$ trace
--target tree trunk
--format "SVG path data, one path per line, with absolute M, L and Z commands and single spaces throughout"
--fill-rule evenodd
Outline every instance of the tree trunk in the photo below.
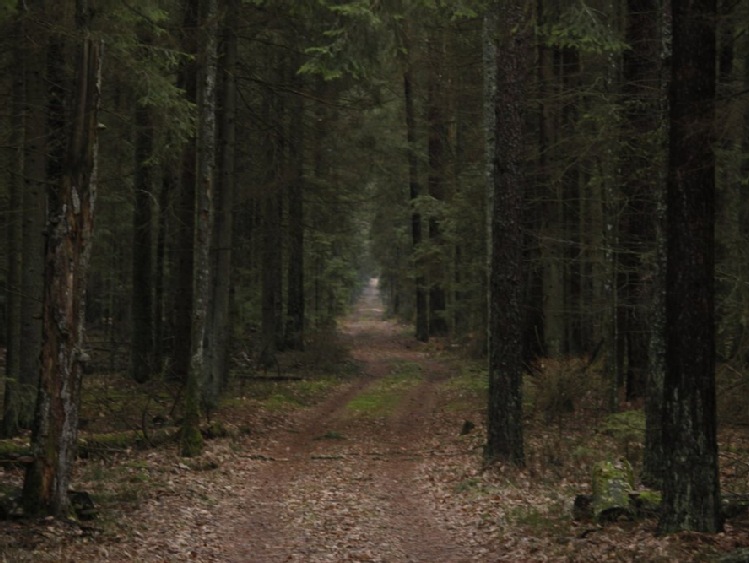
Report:
M 20 391 L 21 341 L 21 308 L 23 255 L 22 250 L 23 226 L 22 220 L 23 200 L 23 171 L 25 76 L 24 44 L 25 36 L 23 7 L 19 4 L 19 12 L 15 21 L 13 41 L 14 76 L 12 81 L 10 131 L 8 154 L 9 169 L 8 188 L 9 193 L 7 229 L 7 275 L 6 282 L 7 338 L 2 433 L 3 437 L 14 437 L 19 431 L 19 414 L 22 402 Z
M 647 370 L 650 333 L 648 318 L 653 274 L 646 257 L 654 249 L 655 227 L 654 222 L 656 202 L 654 196 L 660 176 L 659 171 L 660 161 L 657 157 L 661 143 L 658 132 L 661 123 L 660 112 L 659 68 L 660 64 L 659 15 L 657 0 L 628 0 L 628 20 L 626 28 L 626 40 L 630 48 L 624 52 L 623 61 L 624 128 L 622 169 L 623 173 L 622 189 L 625 199 L 620 228 L 623 249 L 621 261 L 626 283 L 622 286 L 627 347 L 626 399 L 630 401 L 644 398 Z
M 235 160 L 236 137 L 235 132 L 236 106 L 236 87 L 235 76 L 237 64 L 237 42 L 236 27 L 238 15 L 238 0 L 230 0 L 224 18 L 224 43 L 221 73 L 221 100 L 220 175 L 215 204 L 215 214 L 213 222 L 213 249 L 212 260 L 213 282 L 212 286 L 213 297 L 209 315 L 213 344 L 212 359 L 207 376 L 207 403 L 212 407 L 217 405 L 219 394 L 225 389 L 228 379 L 229 344 L 231 335 L 232 267 L 234 222 Z
M 528 69 L 529 29 L 525 2 L 521 0 L 494 1 L 489 8 L 501 16 L 496 62 L 497 66 L 496 77 L 497 84 L 494 120 L 484 126 L 495 127 L 494 171 L 489 282 L 489 395 L 486 458 L 491 461 L 506 461 L 520 466 L 524 465 L 524 453 L 522 420 L 522 379 L 523 359 L 521 345 L 522 315 L 521 311 L 523 242 L 522 221 L 524 190 L 523 166 L 525 83 Z
M 154 368 L 153 358 L 154 348 L 154 311 L 153 300 L 154 294 L 152 202 L 152 185 L 153 130 L 150 109 L 139 104 L 135 111 L 135 187 L 133 215 L 132 271 L 130 368 L 133 379 L 141 384 L 152 377 Z
M 201 48 L 198 64 L 197 102 L 198 118 L 196 141 L 197 168 L 196 173 L 195 224 L 191 351 L 185 401 L 185 416 L 180 437 L 180 451 L 183 456 L 194 456 L 202 453 L 202 436 L 199 428 L 201 404 L 203 400 L 205 365 L 210 365 L 214 342 L 213 335 L 207 334 L 210 329 L 207 325 L 207 314 L 211 292 L 210 259 L 211 231 L 213 223 L 213 198 L 215 175 L 217 50 L 218 31 L 217 16 L 217 0 L 200 0 L 200 22 Z
M 446 174 L 448 167 L 449 152 L 447 148 L 448 136 L 446 123 L 443 67 L 445 54 L 443 30 L 436 31 L 430 44 L 438 46 L 430 49 L 430 66 L 428 82 L 427 113 L 428 141 L 427 145 L 428 165 L 428 193 L 435 201 L 444 204 L 446 196 Z M 442 224 L 443 219 L 441 210 L 438 215 L 431 213 L 428 223 L 429 244 L 435 247 L 431 250 L 428 268 L 429 295 L 428 300 L 428 316 L 429 336 L 446 336 L 448 332 L 446 305 L 447 259 Z
M 167 243 L 167 234 L 169 226 L 170 209 L 172 196 L 176 184 L 175 171 L 175 164 L 171 161 L 162 165 L 162 178 L 158 201 L 157 234 L 154 280 L 154 343 L 153 362 L 155 367 L 160 370 L 164 368 L 167 351 L 167 321 L 165 309 L 167 296 L 165 289 L 167 278 L 167 261 L 166 257 Z
M 54 183 L 49 205 L 45 262 L 43 320 L 44 333 L 41 357 L 42 362 L 34 428 L 31 443 L 34 460 L 27 470 L 24 485 L 24 502 L 26 514 L 43 512 L 62 516 L 69 512 L 68 489 L 75 457 L 82 367 L 85 357 L 83 333 L 86 280 L 92 237 L 96 190 L 97 120 L 100 85 L 100 44 L 90 39 L 85 28 L 76 51 L 76 72 L 72 91 L 73 113 L 69 124 L 65 118 L 65 81 L 58 80 L 53 84 L 60 89 L 53 94 L 51 113 L 53 120 L 53 134 L 61 139 L 50 155 L 61 175 L 49 177 Z M 63 40 L 59 37 L 52 43 L 52 51 L 60 62 L 65 62 Z M 86 9 L 78 2 L 79 21 L 85 21 Z
M 416 125 L 413 86 L 413 75 L 410 54 L 406 52 L 406 68 L 403 74 L 404 100 L 406 125 L 408 173 L 409 181 L 409 195 L 412 207 L 411 218 L 411 228 L 412 252 L 417 252 L 422 242 L 422 219 L 415 203 L 421 192 L 418 177 L 418 160 L 416 142 Z M 415 260 L 416 277 L 415 275 L 416 339 L 422 342 L 427 342 L 429 338 L 429 321 L 427 303 L 426 282 L 421 261 Z
M 25 2 L 29 10 L 26 25 L 26 122 L 25 126 L 26 138 L 24 155 L 23 240 L 23 259 L 21 307 L 21 331 L 19 389 L 21 396 L 19 423 L 22 428 L 31 428 L 34 420 L 34 408 L 40 370 L 40 357 L 42 334 L 42 312 L 45 244 L 44 235 L 47 201 L 47 113 L 48 99 L 47 62 L 50 57 L 48 50 L 49 37 L 44 19 L 42 0 L 32 0 Z
M 655 255 L 651 285 L 650 310 L 648 317 L 650 334 L 648 354 L 648 371 L 646 379 L 645 408 L 646 425 L 643 458 L 643 465 L 640 478 L 643 484 L 652 488 L 662 489 L 665 467 L 666 446 L 663 433 L 663 410 L 664 400 L 663 389 L 665 370 L 666 345 L 665 340 L 666 318 L 666 287 L 665 282 L 667 266 L 666 231 L 666 167 L 661 165 L 658 170 L 658 183 L 655 187 L 654 235 Z M 657 85 L 662 99 L 666 99 L 668 82 L 665 73 L 665 65 L 660 64 L 658 70 Z M 666 36 L 665 6 L 656 4 L 657 12 L 655 16 L 658 22 L 658 38 Z M 665 116 L 665 108 L 659 112 Z
M 664 442 L 669 444 L 663 487 L 663 509 L 659 525 L 660 533 L 682 531 L 719 532 L 722 528 L 716 430 L 715 381 L 714 284 L 715 155 L 713 151 L 715 99 L 715 22 L 717 14 L 715 0 L 696 0 L 690 3 L 672 2 L 673 48 L 670 94 L 670 136 L 667 193 L 666 360 L 663 427 Z
M 285 343 L 289 349 L 304 350 L 305 304 L 304 279 L 304 256 L 305 252 L 304 227 L 304 101 L 300 91 L 292 100 L 289 155 L 289 165 L 293 172 L 287 195 L 288 207 L 288 233 L 289 251 L 287 271 L 287 303 Z M 297 90 L 301 90 L 303 83 L 299 77 L 294 79 Z M 299 65 L 296 60 L 292 71 L 295 73 Z
M 283 230 L 282 225 L 284 193 L 284 154 L 285 150 L 281 124 L 283 120 L 284 110 L 284 100 L 273 91 L 267 91 L 264 103 L 267 123 L 275 123 L 279 126 L 268 128 L 266 144 L 266 183 L 263 191 L 261 207 L 262 211 L 261 296 L 262 305 L 261 322 L 263 363 L 267 362 L 283 344 L 283 321 L 282 317 L 283 305 Z M 280 81 L 285 74 L 279 68 L 277 76 Z
M 173 298 L 172 339 L 173 337 L 171 375 L 176 379 L 186 382 L 190 367 L 191 352 L 193 288 L 195 223 L 196 210 L 195 206 L 196 192 L 196 170 L 195 137 L 187 141 L 182 151 L 179 193 L 177 207 L 175 264 L 171 283 Z M 197 41 L 195 34 L 198 24 L 198 0 L 187 0 L 184 4 L 182 47 L 186 53 L 197 56 Z M 185 91 L 186 101 L 197 103 L 197 88 L 196 65 L 195 60 L 189 59 L 183 63 L 180 80 Z

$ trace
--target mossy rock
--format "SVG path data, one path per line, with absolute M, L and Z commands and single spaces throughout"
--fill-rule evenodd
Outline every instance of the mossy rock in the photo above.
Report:
M 662 494 L 658 491 L 644 489 L 636 492 L 631 495 L 632 504 L 635 509 L 638 516 L 641 517 L 653 517 L 659 515 L 662 499 Z
M 611 521 L 623 518 L 631 519 L 635 516 L 630 503 L 630 497 L 634 487 L 634 475 L 631 465 L 625 460 L 621 459 L 614 461 L 606 461 L 600 462 L 594 466 L 592 477 L 592 498 L 591 507 L 593 517 L 599 521 Z

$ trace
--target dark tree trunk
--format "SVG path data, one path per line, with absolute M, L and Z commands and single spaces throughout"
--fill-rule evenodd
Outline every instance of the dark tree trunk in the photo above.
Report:
M 166 257 L 170 210 L 172 195 L 175 189 L 176 181 L 173 162 L 167 162 L 162 168 L 162 180 L 158 200 L 157 235 L 154 280 L 154 365 L 158 370 L 163 368 L 168 348 L 167 341 L 166 294 L 167 261 Z
M 643 462 L 640 479 L 646 486 L 661 489 L 665 470 L 665 445 L 662 425 L 664 400 L 663 385 L 665 370 L 665 346 L 666 306 L 665 281 L 667 265 L 666 260 L 665 222 L 666 206 L 665 180 L 666 176 L 665 164 L 658 159 L 658 166 L 652 173 L 656 178 L 649 210 L 652 215 L 654 258 L 652 268 L 652 277 L 649 281 L 648 303 L 640 305 L 647 307 L 649 311 L 641 311 L 648 321 L 647 328 L 649 332 L 647 370 L 645 381 L 645 411 L 646 423 Z M 644 22 L 646 26 L 654 25 L 653 34 L 643 46 L 641 55 L 648 58 L 642 62 L 645 67 L 642 78 L 646 78 L 650 84 L 642 84 L 643 88 L 656 88 L 659 95 L 649 94 L 651 111 L 661 119 L 661 125 L 654 121 L 655 117 L 648 119 L 649 126 L 646 130 L 661 144 L 665 138 L 665 106 L 660 100 L 667 98 L 666 66 L 661 64 L 658 50 L 666 33 L 665 8 L 661 2 L 650 0 L 643 7 L 652 10 L 647 16 L 655 21 Z M 630 23 L 633 34 L 637 34 L 638 21 L 642 16 L 637 15 Z M 639 5 L 632 5 L 629 10 L 640 14 Z
M 656 194 L 661 176 L 659 159 L 654 157 L 662 145 L 657 135 L 661 123 L 659 78 L 660 58 L 659 10 L 657 0 L 628 0 L 626 38 L 629 49 L 624 52 L 623 61 L 624 126 L 623 185 L 625 204 L 620 227 L 623 249 L 621 264 L 625 277 L 622 300 L 626 308 L 624 327 L 626 332 L 627 352 L 626 398 L 630 401 L 644 398 L 648 367 L 650 331 L 648 315 L 651 305 L 653 271 L 645 256 L 654 249 L 655 235 Z
M 212 260 L 213 282 L 213 298 L 209 313 L 213 343 L 212 359 L 208 376 L 207 402 L 211 407 L 217 404 L 219 394 L 225 389 L 228 379 L 229 344 L 231 335 L 232 268 L 233 248 L 235 172 L 235 152 L 236 86 L 235 77 L 237 62 L 237 40 L 236 29 L 238 13 L 238 0 L 230 0 L 224 18 L 223 41 L 223 57 L 221 69 L 221 89 L 220 164 L 213 230 L 213 251 Z
M 282 346 L 283 325 L 282 320 L 283 266 L 282 225 L 283 201 L 281 193 L 265 194 L 262 208 L 263 212 L 262 223 L 262 289 L 262 326 L 263 352 L 267 355 L 272 355 Z M 280 187 L 276 186 L 272 189 L 280 191 Z M 271 360 L 267 356 L 263 361 Z
M 524 465 L 524 450 L 522 422 L 522 381 L 523 359 L 521 346 L 523 321 L 521 312 L 523 240 L 522 227 L 524 192 L 523 157 L 523 144 L 525 91 L 524 87 L 529 67 L 528 50 L 530 46 L 525 3 L 521 0 L 492 2 L 491 10 L 498 10 L 500 27 L 496 61 L 497 66 L 496 77 L 497 84 L 494 122 L 485 124 L 495 129 L 493 201 L 491 211 L 490 265 L 489 272 L 489 395 L 486 458 L 491 461 L 506 461 L 520 466 Z
M 412 71 L 410 58 L 406 62 L 407 67 L 403 75 L 405 114 L 406 122 L 408 172 L 409 178 L 409 195 L 412 205 L 411 224 L 412 251 L 418 251 L 422 241 L 422 219 L 415 203 L 421 191 L 418 179 L 418 162 L 416 142 L 416 124 L 415 115 Z M 425 343 L 429 338 L 429 322 L 427 305 L 426 281 L 423 271 L 423 267 L 420 261 L 416 261 L 415 267 L 417 271 L 415 279 L 416 333 L 416 339 Z M 407 53 L 406 57 L 410 57 Z
M 10 130 L 8 153 L 9 170 L 8 187 L 7 253 L 6 308 L 7 337 L 2 434 L 5 438 L 17 435 L 19 428 L 19 414 L 22 402 L 22 397 L 20 391 L 21 309 L 23 255 L 22 250 L 23 228 L 22 218 L 23 202 L 24 123 L 25 75 L 24 42 L 25 37 L 23 7 L 19 4 L 19 12 L 14 22 L 13 43 L 14 76 L 12 80 Z
M 153 375 L 154 329 L 154 294 L 152 202 L 152 183 L 151 162 L 153 155 L 153 126 L 149 108 L 139 105 L 135 111 L 135 188 L 133 212 L 132 277 L 131 312 L 131 352 L 130 365 L 131 375 L 135 381 L 142 383 L 149 380 Z
M 42 311 L 44 268 L 44 235 L 47 201 L 47 130 L 48 81 L 46 70 L 49 58 L 48 48 L 49 38 L 44 18 L 43 4 L 41 0 L 25 2 L 29 10 L 26 25 L 27 34 L 26 45 L 26 136 L 24 160 L 23 237 L 23 251 L 21 333 L 19 390 L 22 396 L 19 423 L 22 428 L 31 428 L 33 423 L 35 399 L 39 379 L 40 365 L 39 359 L 42 335 Z
M 715 155 L 713 151 L 715 102 L 715 23 L 717 14 L 715 0 L 696 0 L 692 2 L 672 2 L 673 52 L 670 91 L 670 138 L 667 192 L 666 359 L 663 428 L 664 443 L 669 443 L 663 486 L 662 514 L 658 531 L 665 533 L 686 530 L 715 533 L 722 529 L 716 431 L 715 381 L 714 286 Z
M 262 210 L 261 297 L 262 305 L 261 322 L 263 362 L 270 361 L 270 356 L 283 346 L 283 252 L 284 248 L 282 218 L 283 220 L 285 149 L 282 128 L 285 100 L 273 91 L 269 90 L 264 101 L 267 123 L 275 123 L 278 127 L 269 127 L 266 139 L 266 183 L 262 195 Z M 283 69 L 278 69 L 277 77 L 280 82 L 284 76 Z
M 290 128 L 289 165 L 293 172 L 287 195 L 288 207 L 288 236 L 289 250 L 287 276 L 287 303 L 285 339 L 286 346 L 291 349 L 304 350 L 305 304 L 304 279 L 304 256 L 305 252 L 304 225 L 304 100 L 300 92 L 292 101 L 292 114 Z M 296 78 L 296 89 L 300 91 L 303 84 L 301 79 Z M 292 70 L 296 73 L 298 61 Z
M 195 138 L 188 140 L 183 149 L 177 207 L 175 265 L 170 285 L 173 289 L 173 316 L 171 324 L 173 342 L 172 353 L 172 376 L 185 382 L 190 368 L 192 321 L 194 244 L 195 232 L 196 163 Z M 184 4 L 183 32 L 182 47 L 186 53 L 196 55 L 197 47 L 195 34 L 198 24 L 198 0 L 188 0 Z M 182 68 L 180 82 L 185 91 L 186 101 L 197 103 L 197 91 L 196 64 L 194 60 L 187 60 Z
M 193 291 L 190 362 L 185 395 L 185 414 L 180 436 L 180 451 L 182 456 L 194 456 L 202 453 L 202 437 L 199 427 L 201 408 L 204 403 L 206 366 L 211 366 L 211 356 L 214 350 L 214 338 L 207 323 L 209 302 L 211 296 L 210 251 L 213 220 L 213 198 L 215 178 L 216 104 L 218 19 L 217 0 L 200 0 L 200 13 L 199 28 L 201 36 L 197 75 L 198 115 L 196 142 L 195 234 L 194 244 Z
M 24 485 L 24 503 L 27 514 L 46 513 L 65 516 L 69 511 L 68 489 L 75 459 L 82 366 L 85 359 L 83 331 L 87 272 L 92 239 L 96 188 L 97 119 L 100 84 L 100 45 L 89 38 L 85 28 L 76 51 L 76 69 L 72 92 L 73 115 L 68 123 L 65 112 L 68 81 L 58 76 L 54 84 L 60 88 L 53 93 L 50 111 L 53 137 L 57 140 L 50 154 L 52 163 L 50 181 L 54 181 L 50 195 L 45 259 L 42 362 L 34 428 L 31 443 L 34 461 L 27 469 Z M 55 38 L 51 49 L 56 63 L 66 62 L 64 43 L 61 38 Z M 86 8 L 79 1 L 77 22 L 85 21 Z
M 442 72 L 443 60 L 445 55 L 441 31 L 437 31 L 432 42 L 440 47 L 431 51 L 427 106 L 428 141 L 427 145 L 428 165 L 428 193 L 436 202 L 444 202 L 446 195 L 446 172 L 448 164 L 447 135 L 446 117 L 444 113 L 445 97 Z M 429 336 L 444 336 L 448 334 L 446 291 L 445 286 L 447 280 L 444 241 L 441 216 L 429 216 L 428 227 L 429 244 L 437 248 L 432 251 L 428 271 L 429 292 L 428 305 L 428 316 Z

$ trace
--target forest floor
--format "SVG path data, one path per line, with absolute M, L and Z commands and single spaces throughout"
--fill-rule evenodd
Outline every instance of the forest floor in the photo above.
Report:
M 625 451 L 636 458 L 636 445 L 598 431 L 604 416 L 580 408 L 553 421 L 529 413 L 526 469 L 482 465 L 486 389 L 479 371 L 433 344 L 418 344 L 406 328 L 384 318 L 376 287 L 370 286 L 351 315 L 339 323 L 339 336 L 349 351 L 350 375 L 332 380 L 276 382 L 263 401 L 252 399 L 229 402 L 218 414 L 229 426 L 249 431 L 206 442 L 206 453 L 198 459 L 178 458 L 174 444 L 83 460 L 77 469 L 75 487 L 90 492 L 99 504 L 98 519 L 88 522 L 10 520 L 0 523 L 0 561 L 126 561 L 271 562 L 378 561 L 384 562 L 597 561 L 710 561 L 734 549 L 749 546 L 749 519 L 733 519 L 719 535 L 683 534 L 657 538 L 654 519 L 599 524 L 573 520 L 571 508 L 575 494 L 589 492 L 590 465 L 603 457 Z M 0 475 L 0 482 L 19 482 L 21 471 L 8 467 Z M 732 436 L 733 451 L 745 447 L 745 440 Z M 307 394 L 287 395 L 288 387 L 296 385 Z

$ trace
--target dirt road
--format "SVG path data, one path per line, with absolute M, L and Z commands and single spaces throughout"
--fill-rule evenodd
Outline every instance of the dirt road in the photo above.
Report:
M 351 343 L 353 357 L 360 365 L 361 377 L 310 412 L 267 453 L 268 462 L 260 471 L 248 477 L 248 487 L 241 500 L 247 515 L 235 522 L 236 552 L 227 555 L 231 561 L 471 561 L 438 513 L 419 472 L 419 466 L 430 453 L 430 434 L 436 409 L 435 386 L 448 375 L 447 367 L 419 350 L 397 325 L 382 319 L 382 307 L 375 283 L 367 287 L 355 313 L 342 323 L 342 329 Z

